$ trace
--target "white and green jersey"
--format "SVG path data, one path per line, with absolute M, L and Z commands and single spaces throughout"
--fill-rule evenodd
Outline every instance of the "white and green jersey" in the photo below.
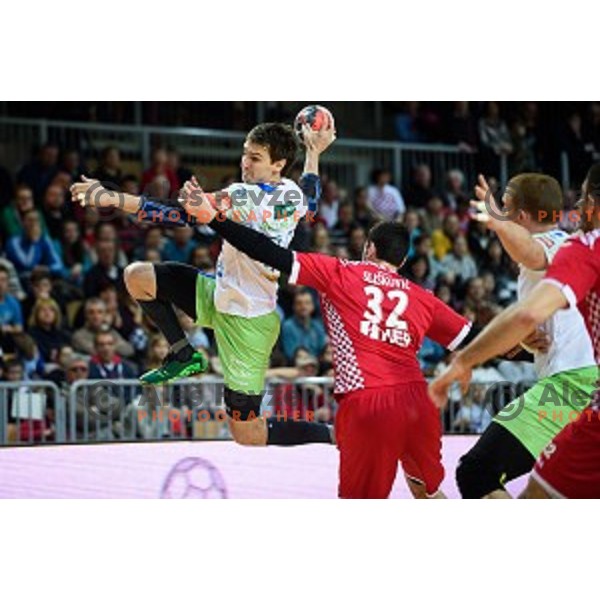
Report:
M 551 345 L 547 352 L 536 352 L 534 358 L 535 369 L 539 378 L 545 378 L 559 372 L 586 367 L 595 364 L 594 355 L 591 341 L 581 314 L 575 307 L 557 311 L 554 316 L 547 320 L 541 327 L 548 335 L 551 341 Z M 564 242 L 569 238 L 569 234 L 559 229 L 553 229 L 544 233 L 533 234 L 533 238 L 543 247 L 549 266 Z M 542 279 L 547 271 L 543 270 L 536 271 L 521 266 L 518 282 L 518 299 L 524 299 Z
M 254 184 L 236 183 L 224 190 L 232 202 L 226 216 L 266 235 L 282 247 L 287 248 L 291 242 L 298 222 L 308 211 L 307 198 L 296 183 L 288 179 L 282 179 L 279 184 Z M 272 312 L 276 306 L 279 272 L 251 259 L 225 241 L 222 250 L 218 258 L 216 272 L 215 305 L 218 312 L 245 317 L 256 317 Z

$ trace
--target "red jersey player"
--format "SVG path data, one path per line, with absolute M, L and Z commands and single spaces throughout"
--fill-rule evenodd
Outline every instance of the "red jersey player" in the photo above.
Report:
M 339 496 L 346 498 L 386 498 L 390 493 L 400 460 L 408 477 L 423 482 L 428 495 L 436 495 L 445 474 L 441 461 L 441 426 L 439 413 L 427 395 L 427 385 L 416 356 L 425 335 L 452 350 L 467 336 L 471 324 L 430 293 L 396 273 L 405 259 L 409 244 L 409 234 L 401 224 L 384 222 L 371 229 L 365 248 L 363 262 L 353 262 L 319 254 L 295 253 L 277 246 L 264 235 L 218 216 L 202 198 L 197 202 L 186 204 L 186 211 L 208 211 L 213 218 L 209 225 L 228 242 L 254 259 L 283 272 L 290 273 L 290 282 L 313 287 L 320 292 L 323 315 L 334 353 L 334 394 L 339 404 L 335 426 L 337 443 L 340 451 L 340 471 Z
M 470 379 L 472 367 L 516 345 L 539 324 L 545 321 L 557 311 L 568 306 L 577 306 L 584 317 L 594 348 L 596 363 L 600 363 L 600 163 L 591 168 L 583 185 L 583 233 L 563 244 L 542 281 L 525 300 L 508 309 L 491 322 L 475 340 L 456 355 L 449 369 L 431 384 L 430 393 L 440 407 L 445 404 L 449 387 L 454 381 L 461 381 L 464 390 Z M 532 498 L 564 497 L 573 498 L 600 498 L 600 392 L 596 390 L 595 398 L 588 409 L 577 419 L 556 436 L 539 457 L 523 497 Z

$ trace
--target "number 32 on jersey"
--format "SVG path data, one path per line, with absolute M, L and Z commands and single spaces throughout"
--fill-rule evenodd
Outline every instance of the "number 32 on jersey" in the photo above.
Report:
M 406 321 L 401 319 L 408 306 L 408 295 L 404 291 L 395 289 L 385 292 L 377 286 L 365 286 L 364 291 L 368 298 L 367 309 L 363 315 L 363 319 L 360 323 L 360 332 L 371 339 L 389 343 L 405 348 L 410 345 L 411 339 Z M 386 300 L 395 307 L 385 317 L 383 305 Z

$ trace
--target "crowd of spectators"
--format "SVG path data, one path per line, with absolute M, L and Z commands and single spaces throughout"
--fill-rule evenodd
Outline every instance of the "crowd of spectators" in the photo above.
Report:
M 393 117 L 394 129 L 397 139 L 406 142 L 433 143 L 446 143 L 459 146 L 464 152 L 477 152 L 478 171 L 489 174 L 498 174 L 500 157 L 506 157 L 509 173 L 540 170 L 548 174 L 559 177 L 562 171 L 561 161 L 566 157 L 571 181 L 580 182 L 590 165 L 600 158 L 600 102 L 572 103 L 546 102 L 462 102 L 432 103 L 410 102 L 403 103 Z
M 208 273 L 214 272 L 221 241 L 207 226 L 173 228 L 136 222 L 129 215 L 84 209 L 70 200 L 69 185 L 85 173 L 134 194 L 144 192 L 161 198 L 174 194 L 190 175 L 174 148 L 157 148 L 139 177 L 124 171 L 118 146 L 105 148 L 98 159 L 85 165 L 78 151 L 48 143 L 14 173 L 0 167 L 0 339 L 2 378 L 8 381 L 44 379 L 65 387 L 80 379 L 125 380 L 159 364 L 166 352 L 166 341 L 123 289 L 123 268 L 133 260 L 187 262 Z M 402 220 L 410 231 L 412 246 L 402 273 L 472 320 L 478 329 L 486 325 L 501 309 L 515 300 L 518 268 L 507 256 L 497 238 L 480 223 L 470 218 L 468 181 L 474 176 L 455 169 L 447 172 L 443 181 L 434 181 L 428 164 L 415 164 L 409 181 L 393 182 L 389 170 L 376 169 L 369 182 L 354 190 L 343 188 L 323 174 L 323 192 L 315 222 L 301 221 L 294 242 L 296 249 L 325 253 L 353 260 L 360 259 L 368 229 L 379 220 Z M 282 324 L 280 341 L 272 359 L 272 374 L 286 377 L 331 375 L 331 349 L 322 323 L 318 301 L 312 289 L 294 288 L 282 282 L 278 307 Z M 527 151 L 536 146 L 523 138 L 521 145 L 516 142 L 515 131 L 534 131 L 535 104 L 523 104 L 525 122 L 519 128 L 500 119 L 494 102 L 478 122 L 464 121 L 465 103 L 457 103 L 452 142 L 465 145 L 466 152 L 477 148 L 494 173 L 493 161 L 501 152 L 510 154 L 523 170 L 538 168 L 537 158 Z M 207 354 L 212 373 L 221 374 L 213 336 L 181 314 L 182 325 L 193 344 Z M 476 432 L 485 425 L 477 395 L 451 417 L 447 427 Z M 530 367 L 492 363 L 485 366 L 479 379 L 516 381 L 534 378 Z M 425 373 L 432 376 L 446 361 L 446 351 L 427 339 L 418 355 Z M 330 420 L 332 412 L 323 389 L 313 385 L 309 390 L 321 419 Z M 406 119 L 398 124 L 399 131 L 417 141 L 427 120 Z M 287 405 L 295 392 L 291 383 L 282 390 L 279 402 Z M 600 147 L 595 140 L 593 153 L 584 143 L 580 150 L 591 155 Z M 419 106 L 411 106 L 409 114 L 418 115 Z M 497 191 L 497 179 L 490 178 L 491 187 Z
M 549 175 L 560 176 L 562 153 L 567 157 L 572 181 L 580 181 L 591 160 L 598 160 L 600 153 L 600 102 L 414 102 L 328 102 L 327 106 L 336 114 L 340 136 L 345 138 L 392 139 L 408 142 L 457 145 L 464 152 L 477 152 L 479 169 L 491 175 L 498 166 L 499 156 L 506 155 L 511 173 L 540 169 Z M 271 101 L 267 102 L 68 102 L 4 103 L 0 108 L 0 115 L 19 116 L 70 121 L 98 122 L 136 125 L 183 126 L 246 131 L 259 120 L 272 120 L 290 122 L 306 102 Z M 60 140 L 71 147 L 74 141 L 65 133 Z

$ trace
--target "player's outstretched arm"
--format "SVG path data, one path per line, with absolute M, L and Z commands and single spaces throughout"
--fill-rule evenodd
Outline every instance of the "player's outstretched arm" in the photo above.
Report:
M 274 243 L 267 236 L 226 218 L 224 213 L 217 211 L 213 206 L 208 197 L 199 186 L 195 178 L 184 185 L 182 197 L 180 201 L 185 211 L 199 221 L 207 224 L 233 246 L 253 259 L 284 273 L 291 273 L 294 257 L 293 252 Z
M 73 202 L 78 202 L 83 206 L 87 206 L 95 208 L 117 208 L 129 213 L 137 213 L 140 208 L 142 201 L 142 197 L 123 193 L 119 191 L 106 189 L 99 180 L 89 178 L 82 176 L 81 181 L 73 184 L 70 189 Z
M 105 188 L 100 181 L 82 176 L 82 181 L 71 185 L 72 202 L 78 202 L 83 206 L 97 209 L 110 208 L 118 209 L 130 214 L 134 214 L 139 221 L 146 221 L 163 225 L 177 226 L 195 225 L 195 219 L 187 215 L 177 200 L 151 198 L 144 195 L 137 196 Z
M 429 387 L 429 393 L 435 404 L 440 407 L 445 406 L 450 386 L 455 382 L 459 382 L 464 393 L 466 393 L 471 377 L 472 368 L 496 356 L 503 354 L 518 344 L 532 332 L 536 326 L 544 322 L 560 309 L 568 306 L 568 301 L 562 290 L 552 284 L 541 282 L 527 298 L 508 308 L 494 318 L 486 328 L 470 343 L 455 355 L 448 370 L 433 380 Z
M 537 270 L 542 270 L 548 267 L 546 254 L 541 244 L 535 240 L 531 234 L 524 228 L 511 221 L 506 217 L 502 208 L 494 197 L 484 176 L 479 174 L 478 183 L 475 188 L 476 201 L 471 201 L 471 206 L 477 211 L 473 218 L 479 221 L 485 222 L 488 228 L 496 232 L 504 249 L 514 261 L 530 269 Z

